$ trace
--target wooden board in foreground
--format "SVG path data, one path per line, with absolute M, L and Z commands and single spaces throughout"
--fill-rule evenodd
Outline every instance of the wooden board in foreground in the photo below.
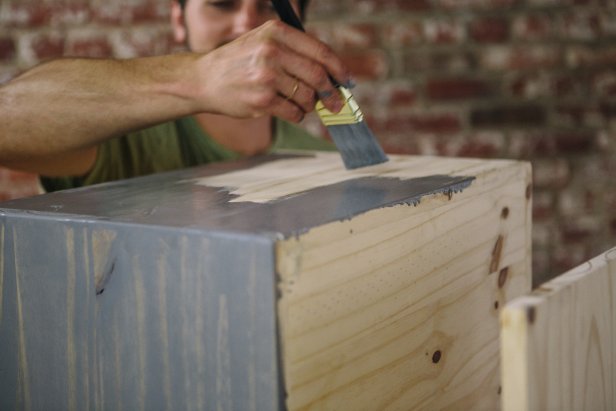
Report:
M 530 164 L 517 161 L 395 156 L 388 163 L 351 171 L 345 170 L 337 153 L 315 153 L 307 156 L 281 155 L 189 169 L 3 203 L 0 207 L 0 409 L 247 410 L 404 410 L 477 409 L 494 410 L 500 403 L 498 314 L 506 302 L 530 291 L 531 189 Z
M 504 411 L 556 410 L 560 411 L 593 410 L 616 410 L 616 247 L 605 253 L 570 271 L 544 284 L 527 296 L 516 299 L 506 306 L 501 315 L 501 331 L 503 374 L 503 407 Z

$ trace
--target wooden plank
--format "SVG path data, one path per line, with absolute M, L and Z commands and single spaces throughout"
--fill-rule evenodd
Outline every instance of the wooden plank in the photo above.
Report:
M 501 330 L 503 373 L 503 410 L 610 410 L 616 408 L 616 288 L 616 247 L 605 253 L 542 285 L 531 294 L 514 300 L 503 310 L 501 318 Z
M 492 410 L 499 405 L 498 313 L 506 301 L 530 291 L 531 181 L 530 164 L 515 161 L 395 156 L 386 164 L 350 171 L 344 169 L 337 153 L 316 153 L 308 157 L 280 156 L 195 168 L 3 203 L 0 209 L 0 299 L 0 409 L 48 407 L 62 409 L 317 409 L 390 410 L 463 408 Z
M 496 409 L 499 403 L 498 309 L 507 301 L 530 290 L 530 205 L 525 193 L 530 180 L 529 169 L 520 163 L 492 164 L 466 160 L 450 160 L 449 169 L 476 167 L 476 179 L 471 186 L 452 196 L 439 194 L 423 197 L 418 205 L 402 205 L 374 210 L 356 217 L 315 228 L 304 234 L 278 243 L 277 259 L 281 294 L 279 313 L 288 410 L 323 410 Z M 414 176 L 411 166 L 397 175 Z M 250 190 L 240 191 L 242 195 L 251 196 Z
M 152 227 L 119 226 L 93 222 L 81 223 L 77 219 L 47 220 L 36 218 L 0 218 L 3 233 L 1 269 L 3 280 L 0 292 L 4 306 L 0 324 L 0 409 L 64 409 L 68 410 L 103 409 L 145 410 L 158 409 L 278 409 L 280 400 L 276 342 L 272 241 L 263 238 L 169 230 Z

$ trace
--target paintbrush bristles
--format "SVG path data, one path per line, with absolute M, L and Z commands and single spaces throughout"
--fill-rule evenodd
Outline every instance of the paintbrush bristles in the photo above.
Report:
M 351 93 L 347 88 L 340 86 L 338 88 L 345 103 L 342 109 L 338 113 L 334 113 L 325 108 L 320 100 L 317 104 L 316 110 L 323 123 L 327 128 L 343 160 L 344 164 L 347 169 L 353 169 L 382 163 L 388 161 L 387 157 L 372 132 L 363 120 L 363 114 Z
M 344 164 L 347 169 L 352 169 L 388 162 L 388 158 L 364 121 L 352 124 L 337 125 L 327 126 L 328 130 L 338 150 L 341 154 Z

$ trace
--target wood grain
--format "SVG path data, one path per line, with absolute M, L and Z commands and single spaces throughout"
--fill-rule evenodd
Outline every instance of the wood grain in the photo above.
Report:
M 18 218 L 0 221 L 3 281 L 1 291 L 5 309 L 0 322 L 0 409 L 61 409 L 72 410 L 95 409 L 136 410 L 167 409 L 277 409 L 280 402 L 276 339 L 272 242 L 262 238 L 166 230 L 153 227 L 126 227 L 92 223 L 84 225 L 72 221 Z M 110 270 L 105 286 L 96 291 L 95 280 L 102 267 Z
M 229 188 L 231 194 L 237 196 L 230 202 L 245 202 L 266 203 L 317 188 L 364 177 L 383 177 L 403 180 L 436 175 L 461 175 L 474 176 L 479 175 L 490 176 L 489 170 L 503 169 L 516 162 L 508 160 L 492 160 L 488 162 L 479 159 L 461 158 L 442 158 L 426 156 L 400 156 L 392 155 L 389 162 L 352 170 L 346 170 L 339 161 L 339 154 L 328 152 L 317 152 L 314 157 L 285 159 L 270 162 L 248 169 L 243 169 L 218 175 L 195 179 L 194 183 L 198 185 Z
M 418 206 L 403 205 L 375 210 L 351 219 L 315 228 L 306 234 L 279 242 L 277 252 L 278 271 L 281 276 L 279 314 L 288 410 L 323 410 L 496 409 L 499 403 L 498 306 L 530 290 L 530 206 L 525 194 L 530 178 L 529 168 L 519 163 L 487 164 L 475 161 L 452 161 L 441 165 L 455 173 L 472 171 L 477 178 L 469 188 L 452 196 L 442 194 L 424 197 Z M 399 173 L 409 175 L 440 172 L 434 163 L 427 162 Z M 507 270 L 507 280 L 498 282 L 502 270 Z
M 11 202 L 0 210 L 0 409 L 75 409 L 322 410 L 497 409 L 499 402 L 498 312 L 508 300 L 530 291 L 531 198 L 527 196 L 531 181 L 530 164 L 515 161 L 394 156 L 389 163 L 349 172 L 343 169 L 336 152 L 300 158 L 288 156 L 215 168 L 195 168 Z
M 570 271 L 542 285 L 531 294 L 512 301 L 503 311 L 501 319 L 503 374 L 503 409 L 511 410 L 613 410 L 616 405 L 616 247 Z

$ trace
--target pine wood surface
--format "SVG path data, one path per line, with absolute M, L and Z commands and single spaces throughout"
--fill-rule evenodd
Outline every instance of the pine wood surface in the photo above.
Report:
M 498 313 L 507 301 L 530 291 L 531 177 L 530 164 L 512 161 L 393 156 L 390 163 L 346 173 L 335 152 L 310 157 L 278 160 L 198 179 L 199 169 L 108 185 L 11 204 L 16 209 L 0 211 L 0 408 L 40 409 L 47 406 L 60 409 L 202 409 L 377 410 L 498 409 L 500 393 Z M 409 202 L 387 203 L 342 219 L 326 219 L 334 210 L 318 210 L 326 221 L 293 233 L 249 231 L 251 215 L 263 207 L 291 214 L 272 218 L 293 219 L 293 213 L 283 206 L 299 198 L 318 208 L 320 188 L 363 177 L 389 177 L 413 184 L 417 179 L 436 175 L 473 176 L 471 185 L 435 190 Z M 223 231 L 218 219 L 200 220 L 207 204 L 230 220 L 242 216 L 241 230 Z M 255 206 L 227 209 L 210 200 L 210 194 L 217 201 L 249 202 Z M 110 195 L 119 202 L 117 209 L 98 202 Z M 155 225 L 161 215 L 166 218 L 165 225 Z M 194 183 L 216 189 L 197 190 Z M 219 195 L 219 188 L 236 196 Z
M 503 377 L 503 410 L 508 411 L 545 410 L 613 410 L 616 405 L 616 247 L 580 266 L 540 286 L 529 295 L 518 298 L 508 304 L 503 311 L 501 318 Z
M 530 176 L 529 168 L 521 163 L 455 159 L 443 160 L 424 158 L 416 162 L 408 158 L 393 159 L 389 174 L 404 178 L 442 172 L 477 176 L 476 182 L 460 193 L 450 196 L 441 194 L 424 197 L 418 205 L 402 205 L 372 211 L 352 219 L 315 228 L 303 235 L 277 243 L 277 262 L 282 296 L 279 303 L 279 318 L 288 409 L 293 410 L 378 410 L 497 409 L 499 404 L 498 310 L 505 302 L 530 290 L 530 201 L 526 197 Z M 271 198 L 272 194 L 260 185 L 237 191 L 244 198 Z M 274 195 L 289 195 L 287 190 L 277 190 Z
M 341 165 L 338 153 L 324 152 L 316 152 L 314 157 L 298 158 L 269 162 L 253 168 L 234 171 L 227 173 L 196 179 L 195 184 L 214 187 L 225 187 L 230 189 L 230 194 L 237 196 L 231 202 L 246 202 L 265 203 L 317 188 L 363 177 L 383 177 L 404 180 L 435 175 L 451 175 L 482 176 L 482 178 L 504 178 L 497 174 L 510 167 L 514 168 L 504 172 L 518 172 L 515 167 L 530 167 L 524 163 L 507 160 L 487 160 L 466 158 L 450 158 L 427 156 L 389 155 L 390 161 L 373 166 L 351 170 L 347 170 Z

